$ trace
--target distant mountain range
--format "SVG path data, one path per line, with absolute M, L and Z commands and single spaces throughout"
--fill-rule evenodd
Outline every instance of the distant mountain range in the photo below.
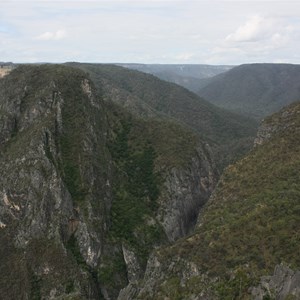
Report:
M 208 83 L 210 78 L 227 71 L 234 67 L 233 66 L 225 65 L 219 65 L 191 64 L 123 64 L 121 63 L 116 65 L 125 67 L 131 69 L 154 75 L 163 80 L 175 83 L 184 87 L 196 93 L 200 88 Z
M 250 64 L 238 66 L 226 72 L 218 75 L 211 79 L 209 83 L 204 87 L 198 90 L 199 95 L 215 105 L 228 109 L 232 111 L 260 119 L 268 115 L 277 111 L 283 107 L 295 101 L 300 99 L 300 65 L 282 64 Z
M 206 100 L 219 107 L 259 120 L 289 104 L 300 99 L 300 65 L 286 64 L 247 64 L 234 67 L 235 66 L 188 65 L 167 65 L 119 64 L 124 67 L 141 71 L 146 73 L 150 73 L 164 80 L 178 84 L 196 93 Z

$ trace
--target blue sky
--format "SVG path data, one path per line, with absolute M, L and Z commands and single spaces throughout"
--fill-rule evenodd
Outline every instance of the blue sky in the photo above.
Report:
M 0 61 L 29 62 L 61 62 L 70 61 L 93 62 L 185 63 L 220 64 L 237 64 L 259 62 L 275 62 L 300 63 L 300 1 L 253 1 L 239 0 L 235 1 L 169 0 L 138 0 L 134 1 L 120 0 L 99 1 L 61 0 L 52 1 L 42 0 L 30 1 L 0 0 Z

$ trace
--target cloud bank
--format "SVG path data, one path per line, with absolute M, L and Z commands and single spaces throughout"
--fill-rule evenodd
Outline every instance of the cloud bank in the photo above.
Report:
M 58 30 L 54 32 L 48 32 L 50 31 L 45 32 L 40 35 L 39 34 L 36 38 L 37 40 L 46 41 L 54 41 L 61 40 L 66 37 L 66 31 L 64 30 Z
M 67 0 L 11 1 L 2 0 L 0 4 L 0 61 L 33 62 L 41 61 L 58 62 L 71 61 L 102 62 L 178 63 L 236 64 L 254 62 L 268 62 L 283 61 L 293 63 L 300 63 L 300 1 L 255 1 L 241 0 L 237 1 L 217 0 L 136 0 L 132 1 L 122 0 L 99 1 Z

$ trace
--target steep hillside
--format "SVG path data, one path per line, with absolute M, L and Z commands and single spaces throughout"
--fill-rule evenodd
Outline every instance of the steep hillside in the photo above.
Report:
M 300 141 L 299 137 L 300 127 L 300 104 L 297 103 L 266 119 L 259 133 L 256 145 L 251 153 L 234 165 L 229 166 L 222 177 L 215 191 L 204 209 L 200 214 L 196 232 L 190 236 L 179 241 L 173 246 L 160 249 L 150 258 L 144 279 L 139 286 L 132 285 L 122 292 L 120 299 L 126 299 L 126 295 L 131 294 L 133 299 L 277 299 L 300 299 L 300 262 L 299 258 L 300 236 L 300 208 L 299 204 L 300 190 Z
M 102 93 L 97 91 L 88 75 L 80 70 L 60 65 L 24 66 L 15 69 L 0 81 L 0 240 L 1 244 L 0 269 L 0 299 L 116 299 L 121 288 L 143 277 L 147 260 L 153 249 L 170 243 L 187 234 L 194 228 L 198 212 L 207 200 L 215 186 L 218 175 L 211 153 L 210 147 L 193 132 L 175 122 L 162 119 L 138 119 L 111 101 L 104 102 Z
M 109 221 L 108 214 L 111 201 L 111 192 L 107 184 L 111 162 L 105 144 L 106 121 L 102 105 L 96 99 L 96 92 L 83 72 L 60 66 L 23 66 L 14 70 L 0 81 L 0 101 L 1 127 L 0 141 L 1 145 L 0 166 L 1 181 L 0 185 L 1 253 L 1 270 L 0 287 L 1 299 L 38 299 L 68 295 L 72 299 L 99 298 L 101 293 L 95 270 L 100 255 L 106 227 Z
M 250 64 L 236 67 L 227 72 L 214 77 L 209 84 L 198 91 L 199 95 L 217 106 L 258 119 L 260 119 L 277 111 L 300 98 L 300 66 L 287 64 Z
M 175 83 L 184 87 L 188 89 L 193 92 L 197 92 L 199 88 L 204 86 L 208 83 L 208 79 L 219 74 L 230 70 L 233 66 L 227 66 L 219 65 L 221 66 L 207 65 L 199 65 L 195 64 L 191 65 L 187 64 L 180 65 L 174 64 L 170 65 L 166 64 L 117 64 L 120 66 L 150 74 L 154 75 L 163 80 Z
M 83 64 L 72 64 L 88 72 L 89 72 L 91 77 L 100 90 L 102 90 L 106 98 L 120 104 L 127 109 L 139 116 L 148 117 L 158 116 L 162 118 L 172 119 L 192 129 L 213 146 L 220 165 L 225 165 L 235 157 L 244 153 L 249 149 L 256 131 L 256 122 L 251 120 L 218 108 L 183 88 L 175 84 L 164 82 L 153 76 L 139 72 L 111 65 Z

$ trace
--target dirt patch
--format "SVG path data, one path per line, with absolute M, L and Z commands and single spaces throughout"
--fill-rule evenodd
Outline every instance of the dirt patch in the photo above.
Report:
M 12 69 L 10 68 L 0 68 L 0 78 L 1 78 L 9 74 Z

